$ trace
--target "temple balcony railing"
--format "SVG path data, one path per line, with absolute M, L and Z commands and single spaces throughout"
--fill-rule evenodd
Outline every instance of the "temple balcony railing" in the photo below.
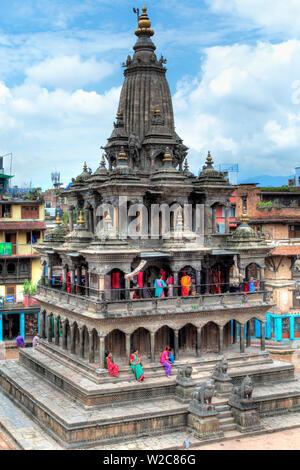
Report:
M 40 285 L 36 297 L 39 301 L 58 306 L 69 311 L 88 314 L 89 311 L 100 318 L 109 318 L 133 316 L 178 313 L 198 311 L 208 312 L 214 310 L 221 310 L 233 308 L 246 308 L 264 305 L 270 306 L 270 291 L 260 290 L 245 293 L 241 292 L 234 293 L 230 292 L 219 294 L 197 294 L 192 296 L 178 297 L 145 298 L 139 299 L 109 300 L 104 301 L 93 297 L 69 293 L 56 288 Z

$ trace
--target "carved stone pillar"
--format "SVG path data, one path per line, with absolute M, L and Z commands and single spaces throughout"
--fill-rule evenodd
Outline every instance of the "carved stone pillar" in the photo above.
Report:
M 261 322 L 261 351 L 265 351 L 265 322 Z
M 94 363 L 94 358 L 95 360 L 94 353 L 94 335 L 92 331 L 90 331 L 88 332 L 89 336 L 89 363 Z
M 52 343 L 52 316 L 50 315 L 48 315 L 47 322 L 48 320 L 47 336 L 48 342 L 51 343 Z
M 62 284 L 61 289 L 62 291 L 66 291 L 67 289 L 67 267 L 65 264 L 62 269 Z
M 130 279 L 126 278 L 125 281 L 125 299 L 130 299 Z
M 76 354 L 76 337 L 77 329 L 75 324 L 73 324 L 70 329 L 70 338 L 71 354 Z
M 178 335 L 179 331 L 178 329 L 174 329 L 174 346 L 175 360 L 178 361 L 179 359 L 179 344 Z
M 196 290 L 197 294 L 200 294 L 201 292 L 201 270 L 197 269 L 199 270 L 196 270 Z
M 51 287 L 52 285 L 52 273 L 53 269 L 51 261 L 48 266 L 48 286 Z
M 45 286 L 46 284 L 46 265 L 44 262 L 42 265 L 42 269 L 41 284 Z
M 99 339 L 99 354 L 100 368 L 104 368 L 104 364 L 105 348 L 105 340 L 104 336 L 100 336 Z
M 66 320 L 65 319 L 62 323 L 62 348 L 63 350 L 67 350 L 68 345 L 67 338 L 67 329 L 68 321 Z
M 69 207 L 68 209 L 69 221 L 69 229 L 71 233 L 73 230 L 73 208 Z
M 174 271 L 173 273 L 174 287 L 173 295 L 176 296 L 180 295 L 179 294 L 178 281 L 178 271 Z
M 85 328 L 83 327 L 81 327 L 79 331 L 80 331 L 80 346 L 79 357 L 83 359 L 84 358 L 85 340 Z
M 130 355 L 130 336 L 131 336 L 130 334 L 126 334 L 126 357 L 127 355 L 126 360 L 126 364 L 128 364 Z
M 200 357 L 201 355 L 201 327 L 197 327 L 197 336 L 196 353 L 197 357 Z
M 71 293 L 74 294 L 75 292 L 75 268 L 73 265 L 70 270 L 70 275 L 71 289 Z
M 232 337 L 233 344 L 236 344 L 237 340 L 237 329 L 238 325 L 236 321 L 237 320 L 232 320 L 233 324 L 232 322 L 232 327 L 233 339 Z
M 260 267 L 260 277 L 259 290 L 265 290 L 264 272 L 264 268 L 262 267 Z
M 46 338 L 46 333 L 45 329 L 46 331 L 45 318 L 46 314 L 45 313 L 41 313 L 40 316 L 40 330 L 41 338 L 44 339 Z
M 251 324 L 250 319 L 248 322 L 247 320 L 246 329 L 246 347 L 250 347 L 251 345 Z
M 212 233 L 215 234 L 217 233 L 217 229 L 216 214 L 216 209 L 217 209 L 215 205 L 212 209 Z
M 225 207 L 225 234 L 230 233 L 230 207 Z
M 219 329 L 219 351 L 218 351 L 220 355 L 222 355 L 224 350 L 224 333 L 223 326 L 220 326 Z
M 56 318 L 55 319 L 54 329 L 55 345 L 58 346 L 59 346 L 59 317 L 58 317 Z
M 244 324 L 240 324 L 240 352 L 243 353 L 245 352 L 245 348 L 244 331 Z
M 105 293 L 104 289 L 105 279 L 105 275 L 101 274 L 99 276 L 99 299 L 101 300 L 105 300 Z
M 207 266 L 205 269 L 205 293 L 208 294 L 209 294 L 209 269 Z
M 154 364 L 155 362 L 155 334 L 154 332 L 150 332 L 150 343 L 151 359 L 151 363 Z

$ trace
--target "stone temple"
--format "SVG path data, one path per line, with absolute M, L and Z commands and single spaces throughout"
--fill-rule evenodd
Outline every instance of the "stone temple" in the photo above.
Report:
M 133 56 L 129 55 L 123 65 L 125 78 L 113 130 L 107 142 L 99 168 L 93 173 L 84 165 L 83 171 L 64 194 L 69 203 L 69 231 L 59 221 L 38 248 L 42 258 L 43 273 L 37 297 L 41 305 L 40 324 L 41 342 L 35 351 L 29 348 L 20 351 L 19 361 L 0 362 L 0 383 L 2 391 L 43 427 L 64 447 L 99 447 L 137 437 L 193 431 L 196 440 L 206 436 L 219 437 L 235 429 L 260 429 L 260 418 L 300 409 L 300 388 L 295 378 L 293 365 L 271 360 L 265 349 L 265 314 L 272 305 L 264 284 L 265 259 L 270 249 L 247 224 L 246 203 L 241 224 L 232 234 L 229 229 L 230 199 L 233 189 L 225 175 L 215 170 L 213 159 L 209 152 L 198 177 L 190 172 L 187 161 L 188 149 L 176 132 L 171 95 L 166 77 L 165 58 L 157 58 L 148 10 L 144 7 L 139 15 Z M 129 366 L 131 347 L 139 348 L 146 380 L 138 384 Z M 240 406 L 241 393 L 228 401 L 228 394 L 234 384 L 249 387 L 249 376 L 254 388 L 251 404 Z M 167 378 L 160 362 L 160 355 L 166 344 L 175 350 L 175 362 L 171 377 Z M 173 276 L 173 288 L 162 297 L 154 297 L 154 282 L 161 272 L 164 279 Z M 210 378 L 215 384 L 208 383 L 215 411 L 205 411 L 197 415 L 198 406 L 207 407 L 202 382 Z M 119 377 L 111 377 L 104 365 L 104 353 L 110 350 L 120 370 Z M 244 292 L 243 284 L 248 281 L 254 264 L 260 274 L 253 292 Z M 219 233 L 216 218 L 216 207 L 222 205 L 227 222 L 225 233 Z M 251 346 L 251 333 L 255 319 L 260 322 L 260 346 Z M 181 280 L 187 272 L 192 280 L 190 295 L 183 295 Z M 223 355 L 227 360 L 226 367 L 219 364 L 213 376 L 214 367 Z M 136 236 L 131 234 L 134 225 Z M 245 401 L 250 398 L 245 391 Z

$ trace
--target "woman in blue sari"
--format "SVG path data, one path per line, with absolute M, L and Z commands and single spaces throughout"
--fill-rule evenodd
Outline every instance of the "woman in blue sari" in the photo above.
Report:
M 130 357 L 130 365 L 133 372 L 137 381 L 142 382 L 144 379 L 144 375 L 143 370 L 141 364 L 141 358 L 139 354 L 137 348 L 135 351 L 134 349 Z
M 159 278 L 155 280 L 154 286 L 155 288 L 155 297 L 164 297 L 164 289 L 166 286 L 166 285 L 161 274 L 160 274 Z

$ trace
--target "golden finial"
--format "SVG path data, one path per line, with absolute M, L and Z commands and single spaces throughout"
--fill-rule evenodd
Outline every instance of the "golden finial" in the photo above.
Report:
M 169 147 L 166 147 L 163 160 L 164 163 L 171 162 L 172 162 L 172 156 L 170 152 Z
M 63 223 L 62 222 L 60 218 L 60 215 L 61 214 L 57 213 L 55 224 L 55 225 L 59 226 Z
M 151 21 L 149 19 L 147 12 L 147 8 L 148 7 L 144 6 L 142 7 L 143 13 L 139 16 L 138 14 L 138 28 L 135 32 L 136 35 L 139 36 L 141 35 L 152 36 L 154 35 L 154 30 L 150 29 L 151 25 Z M 134 9 L 135 13 L 139 11 Z
M 126 161 L 127 163 L 128 158 L 127 160 L 127 155 L 125 151 L 124 146 L 122 146 L 118 156 L 118 161 L 120 162 L 124 162 Z
M 206 158 L 206 163 L 208 166 L 212 166 L 213 162 L 214 163 L 210 153 L 210 151 L 208 151 L 207 160 Z
M 184 168 L 185 171 L 188 171 L 189 167 L 187 159 L 185 159 Z
M 122 121 L 123 119 L 123 114 L 119 109 L 116 116 L 116 118 L 118 121 Z
M 248 224 L 249 220 L 248 213 L 247 215 L 247 211 L 248 210 L 244 209 L 241 216 L 241 220 L 240 218 L 242 224 Z
M 158 104 L 155 108 L 154 113 L 154 117 L 161 117 L 161 112 L 159 107 Z
M 83 169 L 86 173 L 87 169 L 87 164 L 85 161 L 84 163 Z
M 85 222 L 83 216 L 82 210 L 81 209 L 77 220 L 77 225 L 85 225 Z

